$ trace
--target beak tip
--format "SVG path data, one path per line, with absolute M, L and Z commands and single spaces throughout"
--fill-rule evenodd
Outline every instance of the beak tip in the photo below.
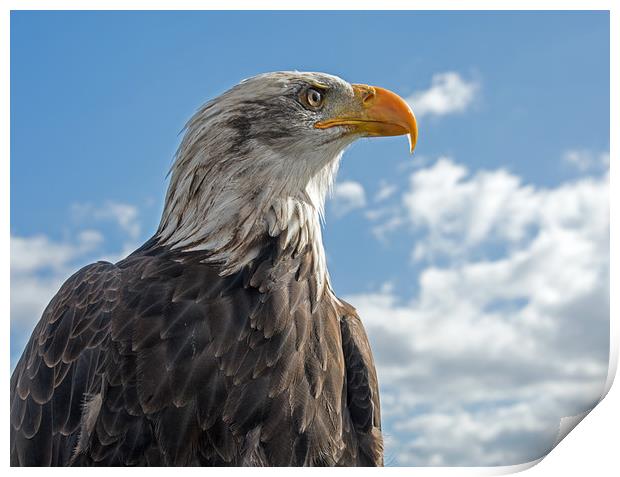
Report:
M 413 155 L 416 145 L 416 142 L 414 138 L 412 133 L 409 133 L 407 136 L 408 138 L 410 150 L 410 155 Z
M 410 105 L 408 103 L 410 116 L 409 127 L 409 131 L 408 136 L 410 148 L 410 154 L 412 155 L 416 146 L 418 138 L 418 128 L 417 121 L 413 112 Z

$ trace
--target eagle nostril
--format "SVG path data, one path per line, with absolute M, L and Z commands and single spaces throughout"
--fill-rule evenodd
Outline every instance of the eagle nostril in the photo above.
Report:
M 363 105 L 367 107 L 370 106 L 373 101 L 375 96 L 375 92 L 374 88 L 370 87 L 368 89 L 364 91 L 363 95 L 363 99 L 362 101 Z

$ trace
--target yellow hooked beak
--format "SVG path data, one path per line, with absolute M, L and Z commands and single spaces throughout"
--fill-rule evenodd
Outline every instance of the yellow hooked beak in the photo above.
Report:
M 418 137 L 417 123 L 414 114 L 406 101 L 391 91 L 378 87 L 359 84 L 353 84 L 353 88 L 355 97 L 354 104 L 343 107 L 336 117 L 317 122 L 314 127 L 321 129 L 325 129 L 337 126 L 348 126 L 355 133 L 365 136 L 388 136 L 409 135 L 410 152 L 413 153 Z

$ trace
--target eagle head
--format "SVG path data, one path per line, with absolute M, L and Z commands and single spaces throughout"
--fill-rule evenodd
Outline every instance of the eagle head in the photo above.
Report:
M 325 198 L 333 182 L 342 153 L 349 144 L 361 137 L 408 135 L 412 153 L 417 139 L 417 122 L 407 103 L 397 95 L 383 88 L 349 83 L 335 76 L 310 72 L 273 72 L 249 78 L 202 106 L 188 122 L 171 171 L 171 179 L 161 223 L 156 236 L 160 243 L 186 250 L 205 250 L 211 260 L 223 263 L 222 274 L 237 270 L 254 259 L 264 238 L 283 236 L 283 246 L 298 252 L 308 246 L 320 256 L 314 263 L 324 263 L 320 241 L 320 224 Z
M 217 107 L 217 117 L 213 118 L 216 125 L 230 134 L 226 145 L 230 147 L 229 153 L 244 156 L 248 154 L 268 160 L 277 158 L 288 162 L 276 166 L 312 171 L 330 161 L 355 139 L 366 136 L 392 136 L 409 134 L 412 152 L 417 138 L 417 126 L 414 116 L 406 102 L 393 93 L 381 88 L 357 84 L 352 85 L 335 76 L 319 73 L 277 72 L 264 74 L 245 80 L 204 107 L 195 119 L 199 118 L 211 108 Z M 292 158 L 299 159 L 291 163 Z

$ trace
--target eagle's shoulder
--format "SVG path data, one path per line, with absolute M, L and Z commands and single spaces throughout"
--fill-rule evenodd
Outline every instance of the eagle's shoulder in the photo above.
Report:
M 79 270 L 64 283 L 45 309 L 11 377 L 11 463 L 25 465 L 47 465 L 69 459 L 73 444 L 70 436 L 77 432 L 80 424 L 83 400 L 94 380 L 98 361 L 118 299 L 121 271 L 113 264 L 106 262 L 98 262 L 86 266 Z M 65 446 L 52 446 L 54 435 L 65 442 Z

